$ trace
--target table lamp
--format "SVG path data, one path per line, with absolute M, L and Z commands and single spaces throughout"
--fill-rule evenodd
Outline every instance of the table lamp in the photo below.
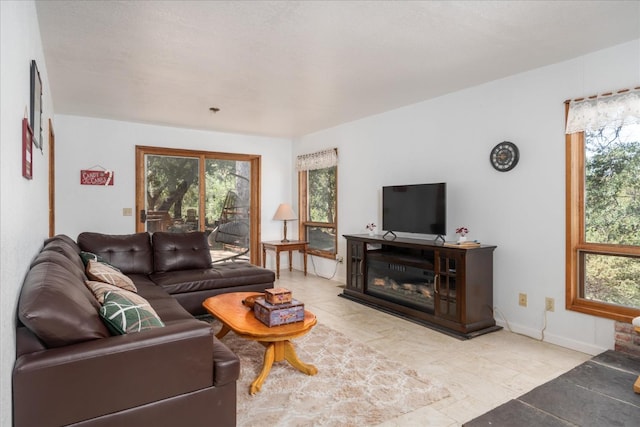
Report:
M 279 220 L 284 221 L 284 239 L 280 241 L 284 243 L 289 242 L 287 238 L 287 221 L 297 220 L 297 217 L 293 210 L 289 204 L 280 204 L 273 218 L 275 220 Z

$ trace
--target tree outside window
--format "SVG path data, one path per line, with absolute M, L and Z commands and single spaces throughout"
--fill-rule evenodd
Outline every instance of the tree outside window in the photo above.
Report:
M 605 127 L 595 132 L 585 131 L 585 200 L 584 204 L 585 216 L 585 243 L 616 246 L 621 245 L 640 247 L 640 125 L 627 125 L 629 126 Z M 640 258 L 607 254 L 590 253 L 585 251 L 582 257 L 584 276 L 582 296 L 589 300 L 629 307 L 640 308 Z

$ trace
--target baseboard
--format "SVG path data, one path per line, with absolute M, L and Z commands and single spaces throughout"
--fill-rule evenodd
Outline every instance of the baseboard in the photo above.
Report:
M 545 331 L 544 336 L 544 342 L 556 345 L 591 355 L 596 355 L 611 349 L 582 342 L 557 335 Z M 510 330 L 515 333 L 522 335 L 541 341 L 542 339 L 542 333 L 540 329 L 536 329 L 510 322 L 508 325 L 501 319 L 496 319 L 496 324 L 505 327 L 505 329 Z

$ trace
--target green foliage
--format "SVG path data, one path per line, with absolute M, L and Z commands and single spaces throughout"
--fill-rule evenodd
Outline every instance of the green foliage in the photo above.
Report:
M 591 243 L 614 244 L 640 246 L 640 126 L 604 128 L 596 132 L 585 132 L 585 240 Z M 635 258 L 601 255 L 586 255 L 584 297 L 611 303 L 628 306 L 640 306 L 640 262 Z
M 336 175 L 337 167 L 333 166 L 328 168 L 308 171 L 309 220 L 312 222 L 317 222 L 334 223 L 337 197 L 336 184 Z
M 231 160 L 206 160 L 205 185 L 206 202 L 205 209 L 207 222 L 210 226 L 214 226 L 214 223 L 224 217 L 224 219 L 234 219 L 229 215 L 242 215 L 248 217 L 248 213 L 250 197 L 250 187 L 249 183 L 250 169 L 250 163 Z M 225 200 L 229 206 L 239 207 L 232 212 L 228 209 L 224 212 Z
M 146 159 L 147 189 L 147 211 L 168 211 L 173 219 L 183 219 L 187 209 L 193 209 L 199 214 L 200 195 L 199 186 L 199 159 L 195 158 L 147 155 Z M 207 159 L 205 163 L 205 224 L 207 228 L 212 228 L 223 215 L 223 207 L 229 193 L 233 191 L 236 196 L 233 200 L 234 204 L 244 204 L 242 214 L 248 216 L 250 188 L 249 182 L 250 170 L 250 163 L 231 160 Z
M 627 257 L 587 254 L 585 256 L 585 271 L 586 275 L 585 288 L 585 298 L 614 304 L 624 306 L 640 308 L 640 284 L 638 281 L 640 277 L 640 259 Z
M 332 167 L 308 171 L 308 177 L 307 181 L 308 189 L 308 220 L 312 222 L 332 224 L 336 222 L 337 185 L 336 181 L 337 167 Z M 309 248 L 324 251 L 332 253 L 335 252 L 336 233 L 336 229 L 332 227 L 308 227 L 306 237 L 309 242 Z
M 173 218 L 182 218 L 182 208 L 184 201 L 188 206 L 197 205 L 198 197 L 197 185 L 199 170 L 199 160 L 195 158 L 161 156 L 147 155 L 146 159 L 147 165 L 146 171 L 147 177 L 147 211 L 169 211 Z

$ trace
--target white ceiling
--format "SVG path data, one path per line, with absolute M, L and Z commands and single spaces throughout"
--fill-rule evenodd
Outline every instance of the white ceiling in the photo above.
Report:
M 261 135 L 294 137 L 570 58 L 640 37 L 640 1 L 195 1 L 37 1 L 37 10 L 55 113 Z M 212 105 L 221 109 L 216 115 L 208 111 Z

